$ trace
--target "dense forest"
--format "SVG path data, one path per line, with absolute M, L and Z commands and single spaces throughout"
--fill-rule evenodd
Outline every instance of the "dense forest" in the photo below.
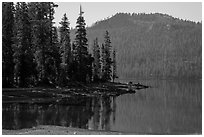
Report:
M 86 27 L 81 6 L 75 29 L 70 29 L 69 24 L 69 20 L 66 14 L 63 15 L 59 26 L 55 27 L 54 17 L 55 9 L 59 6 L 52 2 L 19 2 L 15 3 L 9 2 L 2 2 L 2 77 L 3 87 L 29 87 L 45 85 L 64 86 L 73 81 L 86 83 L 93 82 L 101 82 L 114 81 L 119 75 L 119 78 L 133 78 L 137 79 L 141 78 L 145 79 L 152 78 L 175 79 L 191 78 L 200 79 L 202 72 L 202 23 L 197 23 L 190 21 L 180 19 L 164 14 L 157 13 L 153 14 L 138 14 L 118 13 L 109 18 L 97 22 L 90 27 Z
M 147 79 L 151 78 L 168 79 L 200 79 L 202 72 L 202 23 L 199 22 L 197 23 L 191 21 L 179 19 L 165 14 L 156 13 L 154 14 L 138 14 L 118 13 L 111 17 L 101 21 L 96 22 L 95 24 L 87 28 L 87 36 L 89 40 L 89 45 L 91 45 L 89 50 L 92 51 L 93 40 L 98 36 L 98 43 L 103 43 L 103 36 L 105 31 L 109 29 L 110 37 L 112 42 L 112 46 L 117 52 L 116 61 L 117 59 L 117 70 L 119 78 L 138 78 Z M 74 35 L 74 30 L 71 30 L 71 39 Z
M 88 50 L 89 46 L 87 36 L 84 17 L 80 5 L 80 11 L 76 23 L 75 36 L 74 40 L 70 40 L 70 30 L 68 18 L 65 13 L 62 17 L 59 28 L 54 27 L 55 22 L 53 22 L 55 9 L 59 6 L 52 2 L 19 2 L 15 3 L 9 2 L 3 2 L 2 7 L 2 79 L 3 87 L 22 87 L 45 86 L 58 86 L 62 87 L 66 86 L 70 83 L 77 82 L 85 83 L 96 82 L 104 82 L 111 81 L 114 74 L 113 81 L 116 75 L 116 61 L 113 61 L 113 57 L 117 54 L 112 52 L 111 41 L 109 33 L 106 29 L 104 33 L 104 43 L 100 46 L 95 41 L 95 49 L 91 52 Z

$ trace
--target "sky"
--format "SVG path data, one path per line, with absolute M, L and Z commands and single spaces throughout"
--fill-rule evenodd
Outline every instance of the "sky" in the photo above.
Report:
M 161 13 L 168 14 L 174 17 L 182 19 L 185 19 L 197 22 L 202 20 L 202 3 L 200 2 L 54 2 L 59 5 L 58 6 L 55 10 L 55 18 L 56 26 L 58 26 L 60 21 L 64 14 L 65 13 L 66 13 L 70 23 L 70 27 L 75 28 L 76 24 L 76 21 L 79 15 L 80 4 L 81 4 L 84 18 L 87 26 L 90 26 L 97 21 L 104 19 L 113 15 L 114 15 L 119 12 L 130 13 Z

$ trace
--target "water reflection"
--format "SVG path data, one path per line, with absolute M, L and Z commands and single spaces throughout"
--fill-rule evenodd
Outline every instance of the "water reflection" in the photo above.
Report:
M 67 100 L 63 100 L 63 103 L 53 104 L 3 104 L 3 115 L 2 119 L 3 125 L 3 129 L 15 129 L 28 128 L 39 125 L 57 125 L 61 126 L 74 127 L 97 130 L 116 131 L 138 133 L 146 134 L 150 133 L 155 134 L 185 134 L 202 133 L 202 81 L 157 81 L 134 81 L 142 83 L 146 85 L 151 85 L 153 88 L 138 91 L 134 94 L 128 94 L 116 97 L 100 96 L 94 97 L 72 98 L 68 98 Z
M 98 97 L 92 97 L 82 98 L 84 99 L 83 103 L 76 105 L 51 104 L 3 104 L 3 115 L 2 119 L 3 123 L 3 129 L 15 129 L 30 128 L 39 125 L 54 125 L 71 127 L 75 127 L 88 129 L 92 129 L 99 130 L 97 129 L 106 130 L 110 130 L 110 116 L 113 111 L 115 111 L 113 107 L 111 106 L 115 106 L 114 99 L 115 97 L 100 96 Z M 79 99 L 74 100 L 77 102 L 78 100 Z
M 148 85 L 153 85 L 153 88 L 148 89 L 139 91 L 134 95 L 126 95 L 118 97 L 116 102 L 117 106 L 117 110 L 116 115 L 117 118 L 116 123 L 112 128 L 114 130 L 116 129 L 120 131 L 141 133 L 146 134 L 144 133 L 173 134 L 183 134 L 202 133 L 202 81 L 144 81 L 140 83 L 145 83 Z

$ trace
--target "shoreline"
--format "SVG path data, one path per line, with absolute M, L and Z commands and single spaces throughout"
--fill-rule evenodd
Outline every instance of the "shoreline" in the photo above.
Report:
M 2 102 L 3 104 L 18 103 L 39 104 L 44 103 L 42 104 L 47 104 L 78 105 L 84 105 L 84 100 L 86 100 L 86 98 L 102 96 L 107 96 L 111 97 L 118 96 L 124 94 L 131 93 L 135 93 L 134 89 L 133 91 L 128 89 L 128 84 L 122 83 L 100 83 L 85 85 L 79 83 L 78 86 L 72 86 L 65 88 L 52 88 L 44 87 L 24 88 L 2 88 Z M 116 131 L 93 130 L 67 127 L 51 125 L 39 125 L 39 126 L 31 128 L 27 128 L 15 130 L 10 130 L 2 129 L 2 134 L 5 135 L 113 135 L 130 134 L 134 134 L 132 133 L 124 133 Z M 138 87 L 143 90 L 143 86 L 142 88 Z
M 128 84 L 120 83 L 98 83 L 96 84 L 92 84 L 86 85 L 78 84 L 78 86 L 62 88 L 50 88 L 46 87 L 46 88 L 41 87 L 27 88 L 2 88 L 2 103 L 60 103 L 64 101 L 62 100 L 73 100 L 73 98 L 86 97 L 108 96 L 118 96 L 123 94 L 134 93 L 138 90 L 148 88 L 151 86 L 147 86 L 139 84 L 131 85 L 131 89 Z M 135 89 L 132 88 L 135 87 Z
M 10 130 L 2 129 L 2 135 L 120 135 L 124 134 L 124 133 L 115 131 L 109 131 L 97 130 L 93 130 L 77 128 L 68 127 L 58 126 L 45 125 L 41 125 L 36 127 L 23 129 L 15 130 Z M 127 133 L 125 133 L 125 134 L 129 134 Z
M 2 129 L 2 135 L 202 135 L 202 133 L 166 133 L 136 133 L 124 132 L 114 131 L 96 130 L 92 130 L 79 128 L 67 127 L 60 126 L 48 125 L 39 125 L 39 126 L 31 128 L 27 128 L 15 130 L 10 130 Z

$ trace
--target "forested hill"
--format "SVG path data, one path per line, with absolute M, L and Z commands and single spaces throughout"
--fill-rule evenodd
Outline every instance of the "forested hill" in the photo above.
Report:
M 117 14 L 107 19 L 100 21 L 96 22 L 92 27 L 87 28 L 87 32 L 90 48 L 91 49 L 93 45 L 93 41 L 97 36 L 100 44 L 103 42 L 105 32 L 107 29 L 110 33 L 111 38 L 112 46 L 116 48 L 117 54 L 117 68 L 118 74 L 120 78 L 149 78 L 154 77 L 161 78 L 201 78 L 202 70 L 202 24 L 189 21 L 186 21 L 164 14 L 157 13 L 153 14 L 135 14 L 117 13 Z

